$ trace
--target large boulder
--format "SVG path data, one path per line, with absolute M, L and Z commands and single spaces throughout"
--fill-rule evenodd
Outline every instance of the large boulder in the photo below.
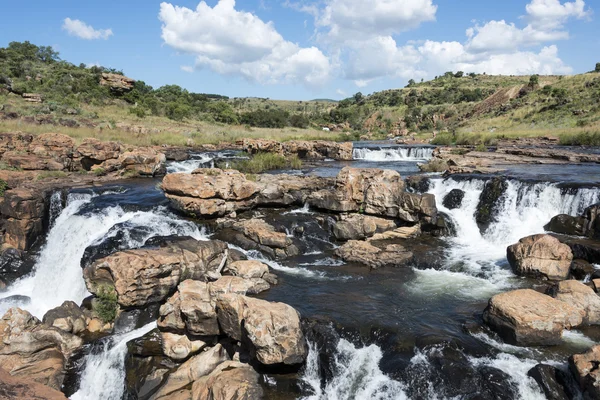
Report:
M 443 202 L 444 207 L 450 210 L 460 208 L 465 195 L 464 191 L 460 189 L 453 189 L 444 197 Z
M 86 330 L 87 322 L 89 318 L 77 304 L 71 301 L 65 301 L 62 305 L 48 311 L 43 318 L 43 323 L 49 326 L 55 327 L 69 333 L 78 334 Z
M 585 209 L 581 216 L 572 216 L 563 214 L 553 217 L 549 223 L 544 228 L 548 231 L 554 232 L 560 234 L 578 236 L 585 236 L 596 239 L 600 239 L 600 204 L 595 204 Z
M 36 190 L 32 189 L 19 188 L 6 191 L 3 198 L 0 198 L 0 214 L 2 215 L 4 228 L 4 238 L 3 242 L 6 247 L 13 247 L 19 250 L 29 250 L 43 232 L 43 226 L 46 210 L 46 203 L 43 194 Z
M 503 338 L 507 343 L 526 346 L 545 345 L 555 345 L 561 342 L 563 330 L 579 326 L 583 323 L 583 317 L 576 308 L 566 303 L 530 289 L 522 289 L 499 294 L 491 298 L 483 316 L 485 322 Z
M 393 220 L 359 214 L 351 214 L 349 215 L 342 215 L 340 219 L 333 227 L 333 233 L 337 240 L 357 240 L 369 238 L 376 234 L 396 229 L 397 225 Z
M 136 81 L 132 79 L 120 74 L 108 73 L 102 73 L 100 85 L 108 87 L 113 93 L 118 94 L 123 94 L 132 90 Z
M 593 347 L 587 352 L 583 354 L 575 354 L 569 358 L 569 365 L 572 372 L 579 384 L 586 397 L 584 398 L 595 399 L 600 398 L 600 345 L 598 345 Z
M 571 389 L 573 378 L 569 374 L 553 366 L 545 364 L 539 364 L 528 371 L 528 376 L 535 380 L 542 390 L 547 400 L 566 400 L 576 398 L 576 393 Z
M 224 334 L 233 339 L 247 345 L 251 354 L 263 365 L 275 365 L 279 364 L 292 365 L 299 365 L 305 361 L 307 354 L 307 345 L 301 327 L 299 313 L 291 306 L 281 303 L 274 303 L 252 298 L 237 294 L 223 294 L 218 297 L 217 304 L 217 312 L 219 324 Z
M 225 271 L 231 273 L 232 275 L 240 277 L 244 279 L 248 279 L 263 278 L 269 273 L 269 267 L 265 264 L 259 261 L 255 260 L 240 260 L 228 264 L 225 268 Z
M 141 176 L 151 176 L 164 175 L 166 172 L 166 156 L 162 153 L 150 148 L 140 148 L 140 149 L 122 153 L 117 160 L 120 170 L 131 173 L 137 174 Z
M 355 262 L 363 264 L 375 269 L 385 267 L 400 267 L 405 266 L 413 260 L 413 253 L 402 246 L 397 244 L 390 244 L 383 247 L 377 247 L 371 242 L 351 240 L 346 243 L 335 251 L 335 255 L 348 262 Z
M 596 325 L 600 325 L 600 296 L 598 296 L 592 288 L 576 280 L 567 280 L 559 283 L 551 290 L 553 297 L 574 307 L 582 317 L 584 324 Z
M 75 352 L 83 346 L 82 339 L 56 328 L 46 326 L 28 312 L 13 307 L 0 319 L 0 367 L 13 376 L 26 378 L 51 387 L 55 389 L 60 389 L 64 380 L 66 362 Z
M 230 359 L 224 347 L 217 343 L 217 345 L 191 358 L 183 364 L 168 376 L 164 384 L 150 399 L 155 400 L 161 399 L 164 400 L 173 398 L 173 394 L 185 388 L 202 377 L 210 374 L 218 365 Z
M 173 360 L 183 360 L 205 348 L 209 343 L 199 339 L 191 339 L 186 335 L 182 335 L 166 332 L 161 332 L 161 345 L 163 354 Z
M 227 258 L 227 244 L 219 241 L 199 241 L 191 238 L 170 243 L 158 248 L 121 251 L 95 262 L 91 265 L 84 268 L 84 277 L 88 290 L 97 295 L 104 284 L 114 287 L 118 295 L 118 303 L 125 307 L 141 307 L 148 304 L 162 301 L 170 294 L 174 292 L 178 284 L 187 279 L 207 281 L 217 273 L 219 268 Z
M 509 246 L 507 250 L 507 257 L 509 262 L 513 269 L 517 274 L 553 280 L 563 280 L 568 277 L 573 256 L 572 252 L 568 245 L 563 244 L 557 239 L 549 235 L 540 234 L 527 237 L 520 240 L 517 244 Z
M 328 158 L 341 161 L 353 161 L 353 146 L 352 142 L 341 143 L 329 141 L 305 141 L 295 140 L 282 143 L 274 140 L 245 138 L 239 143 L 246 152 L 253 154 L 268 152 L 289 156 L 290 155 L 296 155 L 302 159 L 321 159 Z
M 209 375 L 194 382 L 192 389 L 192 400 L 258 400 L 263 398 L 264 394 L 263 390 L 259 383 L 260 376 L 250 365 L 241 363 L 237 361 L 226 361 L 221 364 Z
M 64 394 L 58 390 L 49 387 L 31 380 L 13 376 L 4 370 L 0 368 L 0 398 L 9 400 L 10 399 L 15 399 L 50 400 L 67 400 Z
M 120 156 L 122 149 L 121 145 L 116 142 L 104 142 L 94 138 L 86 138 L 76 149 L 76 154 L 80 160 L 82 168 L 86 170 L 90 170 L 92 166 L 100 164 L 108 160 L 116 159 Z

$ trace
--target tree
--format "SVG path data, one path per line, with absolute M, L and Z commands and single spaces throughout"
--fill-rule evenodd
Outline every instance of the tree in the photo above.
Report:
M 535 74 L 536 75 L 531 75 L 529 82 L 529 87 L 534 88 L 538 86 L 539 84 L 539 75 Z
M 595 69 L 595 73 L 596 72 L 600 73 L 600 62 L 598 63 L 596 63 Z
M 412 86 L 416 85 L 416 83 L 414 79 L 410 79 L 408 82 L 407 88 L 408 87 L 414 87 Z
M 363 102 L 364 98 L 363 94 L 360 91 L 353 96 L 355 105 L 356 104 L 361 104 Z
M 458 78 L 462 78 L 464 76 L 464 72 L 463 71 L 459 71 L 455 73 L 454 76 L 454 77 Z

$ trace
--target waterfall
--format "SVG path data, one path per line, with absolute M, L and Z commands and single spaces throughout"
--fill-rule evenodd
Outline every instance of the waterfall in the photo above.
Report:
M 353 155 L 354 160 L 374 162 L 405 161 L 425 161 L 432 158 L 433 151 L 433 147 L 374 147 L 368 148 L 354 148 Z
M 303 400 L 359 400 L 366 399 L 389 400 L 402 400 L 408 398 L 404 391 L 405 387 L 402 383 L 391 379 L 380 370 L 379 364 L 383 356 L 382 350 L 375 344 L 359 349 L 345 339 L 341 339 L 337 345 L 334 363 L 335 376 L 326 384 L 325 388 L 321 388 L 321 380 L 319 369 L 318 350 L 314 344 L 309 343 L 309 353 L 302 381 L 312 390 L 313 394 Z
M 4 294 L 4 298 L 17 295 L 31 297 L 30 304 L 6 301 L 2 303 L 2 314 L 9 308 L 15 306 L 24 308 L 40 319 L 49 310 L 60 305 L 67 300 L 80 304 L 88 294 L 82 275 L 81 260 L 87 247 L 100 242 L 106 237 L 124 231 L 124 238 L 123 248 L 132 248 L 141 247 L 150 237 L 172 235 L 191 236 L 197 239 L 207 238 L 194 223 L 181 220 L 160 207 L 150 211 L 126 211 L 118 206 L 82 213 L 83 208 L 89 204 L 96 195 L 86 194 L 69 194 L 67 201 L 67 206 L 56 219 L 54 224 L 47 236 L 47 240 L 38 257 L 32 274 L 14 283 Z M 142 234 L 134 237 L 126 233 L 134 229 L 140 230 Z
M 61 190 L 57 190 L 51 195 L 49 207 L 49 226 L 52 227 L 54 223 L 62 211 L 63 209 L 63 193 Z
M 214 168 L 215 165 L 214 160 L 215 156 L 207 153 L 200 153 L 202 154 L 193 155 L 191 159 L 183 161 L 177 162 L 172 162 L 168 164 L 167 169 L 167 173 L 191 173 L 195 170 L 199 168 Z
M 81 376 L 79 390 L 70 397 L 71 400 L 86 400 L 91 399 L 114 400 L 120 400 L 123 398 L 125 385 L 125 359 L 127 352 L 127 343 L 132 340 L 141 337 L 156 328 L 156 322 L 153 322 L 141 328 L 127 333 L 113 336 L 104 342 L 102 351 L 97 354 L 90 354 L 85 357 L 84 366 L 84 370 Z

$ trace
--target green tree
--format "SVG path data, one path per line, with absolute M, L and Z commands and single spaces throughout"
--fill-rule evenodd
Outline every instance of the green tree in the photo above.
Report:
M 412 87 L 416 85 L 416 83 L 414 79 L 410 79 L 408 82 L 407 88 L 408 87 Z
M 529 83 L 529 87 L 534 88 L 538 86 L 539 84 L 539 75 L 535 74 L 536 75 L 531 75 L 530 78 Z
M 464 72 L 463 71 L 459 71 L 455 73 L 454 76 L 454 77 L 458 78 L 462 78 L 464 76 Z
M 360 104 L 364 101 L 364 97 L 362 93 L 360 91 L 353 96 L 354 102 L 356 104 Z
M 598 63 L 596 63 L 595 70 L 595 72 L 599 72 L 600 74 L 600 62 Z

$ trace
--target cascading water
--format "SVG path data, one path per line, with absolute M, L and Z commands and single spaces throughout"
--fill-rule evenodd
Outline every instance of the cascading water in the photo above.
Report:
M 214 157 L 208 154 L 202 153 L 188 160 L 169 163 L 167 169 L 167 173 L 190 173 L 199 168 L 214 168 L 215 164 L 214 161 Z
M 23 304 L 22 300 L 2 302 L 2 314 L 10 307 L 18 306 L 26 309 L 38 318 L 42 318 L 47 311 L 60 305 L 68 299 L 78 304 L 88 295 L 82 275 L 81 260 L 87 247 L 100 241 L 108 235 L 116 234 L 115 226 L 125 231 L 143 227 L 142 235 L 134 238 L 125 234 L 123 248 L 133 248 L 142 246 L 150 237 L 174 235 L 191 236 L 197 239 L 207 238 L 194 223 L 181 220 L 160 207 L 150 211 L 126 211 L 118 206 L 82 213 L 82 209 L 96 196 L 89 194 L 69 194 L 67 201 L 67 205 L 58 217 L 47 236 L 47 240 L 38 258 L 32 274 L 16 282 L 4 293 L 4 297 L 17 296 L 28 296 L 31 300 L 29 304 Z
M 433 147 L 381 147 L 377 148 L 365 147 L 363 148 L 354 148 L 353 153 L 353 158 L 357 160 L 375 162 L 404 161 L 424 161 L 432 158 L 433 151 Z
M 63 191 L 58 190 L 51 195 L 49 207 L 49 224 L 51 228 L 54 224 L 54 223 L 62 211 L 63 209 Z
M 122 334 L 113 336 L 104 342 L 102 352 L 95 354 L 91 354 L 86 357 L 84 361 L 84 370 L 81 376 L 79 390 L 70 397 L 71 400 L 88 400 L 92 399 L 113 400 L 122 400 L 124 393 L 125 371 L 125 359 L 127 352 L 127 343 L 132 340 L 142 336 L 156 328 L 156 321 L 138 329 Z

